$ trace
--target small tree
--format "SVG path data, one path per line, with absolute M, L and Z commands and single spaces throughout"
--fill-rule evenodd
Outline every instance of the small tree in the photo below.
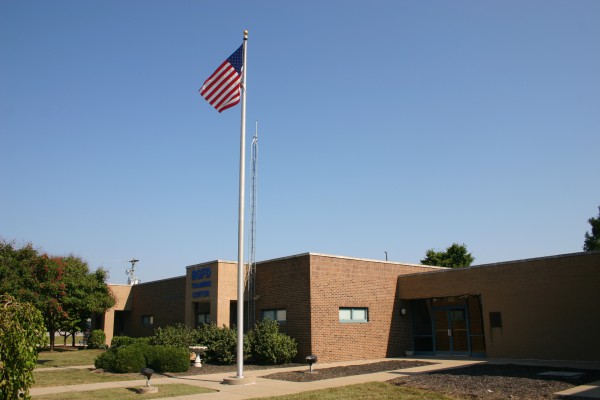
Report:
M 454 243 L 445 250 L 447 251 L 436 251 L 432 249 L 427 250 L 425 258 L 421 260 L 421 264 L 427 265 L 453 268 L 457 268 L 470 266 L 475 259 L 467 250 L 466 244 L 460 244 Z
M 21 248 L 16 248 L 13 243 L 0 240 L 0 293 L 10 294 L 20 302 L 32 303 L 41 313 L 44 319 L 44 324 L 48 330 L 50 339 L 50 349 L 53 351 L 55 332 L 66 331 L 73 334 L 83 328 L 82 322 L 91 317 L 92 313 L 102 313 L 114 305 L 115 300 L 106 283 L 107 273 L 102 267 L 91 273 L 86 262 L 76 256 L 56 257 L 40 254 L 29 244 Z
M 205 355 L 208 362 L 219 364 L 232 364 L 236 361 L 237 353 L 237 329 L 224 326 L 220 328 L 213 323 L 205 324 L 198 328 L 198 343 L 208 347 Z M 248 341 L 244 340 L 244 347 L 243 351 L 245 355 L 249 355 L 250 349 Z
M 46 332 L 41 314 L 35 307 L 28 303 L 18 303 L 11 295 L 0 295 L 0 399 L 15 399 L 19 398 L 30 399 L 29 389 L 34 382 L 33 371 L 36 365 L 38 354 L 38 347 L 45 346 L 46 342 Z
M 252 357 L 257 363 L 264 364 L 281 364 L 291 362 L 297 354 L 297 344 L 295 340 L 287 335 L 279 332 L 279 323 L 272 320 L 264 320 L 257 323 L 252 331 L 247 335 L 251 348 Z
M 150 344 L 155 345 L 172 346 L 182 348 L 189 351 L 189 346 L 197 345 L 199 337 L 199 332 L 185 324 L 178 323 L 172 326 L 160 327 L 154 330 L 154 335 L 150 340 Z
M 588 232 L 585 233 L 585 239 L 584 243 L 583 250 L 586 251 L 600 250 L 600 205 L 599 208 L 599 214 L 597 218 L 592 217 L 587 219 L 591 226 L 591 234 Z
M 91 349 L 106 348 L 106 336 L 103 330 L 99 329 L 95 330 L 93 330 L 90 334 L 87 341 L 88 347 L 89 348 Z

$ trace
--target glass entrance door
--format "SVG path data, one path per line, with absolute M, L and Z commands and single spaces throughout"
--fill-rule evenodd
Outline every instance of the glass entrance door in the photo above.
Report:
M 435 337 L 435 353 L 461 354 L 469 354 L 468 328 L 466 311 L 466 307 L 452 307 L 450 308 L 444 308 L 434 309 Z

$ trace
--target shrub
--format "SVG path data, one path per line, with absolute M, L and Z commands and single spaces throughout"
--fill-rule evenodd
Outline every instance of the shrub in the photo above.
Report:
M 109 371 L 110 371 L 115 359 L 115 351 L 111 350 L 109 350 L 103 353 L 95 359 L 94 364 L 96 368 L 103 369 Z
M 105 331 L 97 329 L 99 330 L 93 330 L 90 334 L 87 340 L 88 348 L 92 349 L 99 348 L 103 348 L 105 345 L 106 337 L 104 332 Z
M 150 343 L 154 345 L 173 346 L 188 350 L 189 347 L 198 343 L 198 331 L 191 328 L 188 325 L 179 323 L 172 326 L 160 327 L 155 330 L 154 335 L 150 340 Z
M 281 364 L 291 362 L 297 354 L 297 344 L 295 340 L 287 335 L 279 332 L 279 325 L 276 321 L 270 320 L 265 320 L 257 323 L 254 329 L 250 332 L 248 336 L 250 344 L 252 357 L 255 362 L 265 364 Z
M 142 344 L 141 345 L 149 344 L 150 338 L 148 337 L 134 338 L 126 336 L 116 336 L 112 338 L 110 349 L 132 345 Z
M 37 350 L 38 346 L 44 346 L 46 342 L 46 334 L 42 315 L 35 307 L 28 303 L 19 303 L 12 297 L 8 295 L 1 295 L 0 301 L 0 399 L 30 398 L 29 389 L 34 382 L 33 377 L 33 371 L 36 365 L 38 355 Z
M 138 372 L 143 368 L 146 367 L 146 358 L 144 354 L 145 346 L 131 345 L 132 346 L 119 347 L 114 350 L 114 357 L 111 361 L 109 369 L 110 371 L 119 373 Z
M 147 346 L 146 360 L 147 366 L 157 372 L 184 372 L 188 370 L 190 365 L 189 356 L 189 350 L 178 347 L 166 346 Z
M 208 362 L 219 364 L 234 364 L 237 354 L 237 329 L 223 326 L 222 328 L 217 327 L 216 324 L 206 324 L 198 328 L 198 342 L 208 348 L 205 355 Z M 245 339 L 244 344 L 244 353 L 248 354 L 251 348 Z
M 125 346 L 130 345 L 136 343 L 136 339 L 131 337 L 125 336 L 116 336 L 112 338 L 110 347 L 111 349 Z
M 96 368 L 101 368 L 105 370 L 118 373 L 133 372 L 138 372 L 146 366 L 153 369 L 157 372 L 186 372 L 189 368 L 189 350 L 170 346 L 153 346 L 147 343 L 145 338 L 136 339 L 130 338 L 134 340 L 133 344 L 126 345 L 115 347 L 111 346 L 109 350 L 97 357 L 94 364 Z

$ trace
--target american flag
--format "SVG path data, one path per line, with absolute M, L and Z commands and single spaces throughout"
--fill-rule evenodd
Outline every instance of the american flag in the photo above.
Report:
M 199 92 L 217 111 L 221 112 L 226 109 L 234 106 L 239 103 L 243 61 L 243 46 L 240 46 L 230 57 L 226 59 L 208 79 L 204 83 Z

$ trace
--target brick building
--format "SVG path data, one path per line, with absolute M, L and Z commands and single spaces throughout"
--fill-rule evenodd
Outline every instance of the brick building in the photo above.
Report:
M 408 350 L 420 354 L 600 361 L 600 348 L 595 344 L 600 325 L 597 311 L 600 307 L 600 252 L 587 252 L 450 270 L 445 268 L 308 253 L 260 262 L 256 266 L 255 293 L 250 303 L 257 318 L 278 319 L 282 331 L 297 339 L 299 360 L 309 354 L 316 354 L 323 362 L 401 356 Z M 155 328 L 180 322 L 193 326 L 208 322 L 230 326 L 237 322 L 237 263 L 218 260 L 186 267 L 186 276 L 129 286 L 110 285 L 119 300 L 114 308 L 98 318 L 95 324 L 105 330 L 109 343 L 114 335 L 150 336 Z

